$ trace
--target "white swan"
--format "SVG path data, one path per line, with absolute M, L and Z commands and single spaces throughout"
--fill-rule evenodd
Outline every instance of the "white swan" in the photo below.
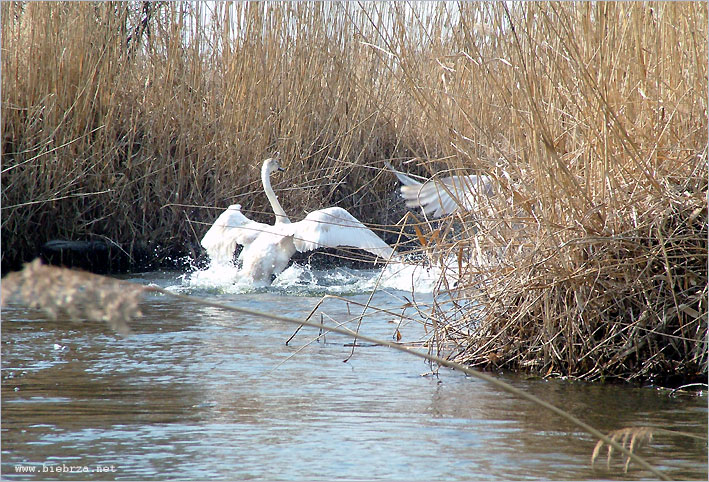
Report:
M 291 223 L 271 187 L 270 176 L 272 172 L 283 169 L 277 159 L 269 158 L 262 163 L 261 176 L 264 189 L 276 217 L 275 225 L 269 225 L 253 221 L 243 215 L 239 204 L 232 205 L 220 215 L 200 242 L 214 262 L 230 262 L 237 244 L 245 246 L 238 257 L 242 264 L 241 274 L 256 284 L 270 284 L 273 276 L 282 272 L 288 265 L 290 259 L 296 251 L 303 252 L 323 247 L 336 247 L 345 246 L 363 249 L 387 260 L 393 255 L 393 249 L 385 242 L 344 209 L 337 207 L 326 208 L 309 213 L 302 221 Z
M 433 213 L 433 217 L 441 217 L 452 213 L 458 210 L 475 211 L 479 210 L 480 196 L 494 196 L 492 180 L 489 176 L 483 175 L 453 176 L 436 179 L 431 179 L 420 182 L 397 170 L 389 162 L 384 163 L 394 173 L 402 184 L 400 190 L 402 198 L 406 200 L 406 206 L 411 208 L 420 207 L 426 215 Z

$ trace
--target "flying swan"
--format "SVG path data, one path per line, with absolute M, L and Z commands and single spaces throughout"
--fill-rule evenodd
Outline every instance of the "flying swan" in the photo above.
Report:
M 386 166 L 393 172 L 402 184 L 400 189 L 401 197 L 405 199 L 407 207 L 412 208 L 420 207 L 426 215 L 431 214 L 435 217 L 441 217 L 459 210 L 466 211 L 477 211 L 478 209 L 481 195 L 492 196 L 494 192 L 491 177 L 484 175 L 453 176 L 437 179 L 435 178 L 420 182 L 397 170 L 390 163 L 385 162 Z
M 347 211 L 339 207 L 329 207 L 312 212 L 299 222 L 291 223 L 271 187 L 270 178 L 271 173 L 284 170 L 277 159 L 269 158 L 264 161 L 261 170 L 261 178 L 265 193 L 277 218 L 273 226 L 249 220 L 242 212 L 239 204 L 230 205 L 216 220 L 200 242 L 213 262 L 231 262 L 237 244 L 242 245 L 243 249 L 238 258 L 242 262 L 241 274 L 256 284 L 270 284 L 273 277 L 283 271 L 296 251 L 304 252 L 323 247 L 333 248 L 343 246 L 360 248 L 386 260 L 390 259 L 394 252 L 392 248 Z

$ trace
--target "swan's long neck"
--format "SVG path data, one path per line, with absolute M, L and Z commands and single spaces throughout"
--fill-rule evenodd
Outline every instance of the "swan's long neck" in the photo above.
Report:
M 262 181 L 265 193 L 276 216 L 276 223 L 290 223 L 290 221 L 278 200 L 272 188 L 270 180 L 270 174 L 268 171 L 266 164 L 264 164 L 261 173 Z

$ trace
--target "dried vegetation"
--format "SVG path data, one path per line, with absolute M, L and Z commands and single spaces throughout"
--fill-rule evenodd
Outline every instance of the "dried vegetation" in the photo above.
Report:
M 378 215 L 391 196 L 381 199 L 382 185 L 393 186 L 393 180 L 365 167 L 393 154 L 412 155 L 403 138 L 415 139 L 417 132 L 397 127 L 394 112 L 404 112 L 403 94 L 390 81 L 379 51 L 364 40 L 374 27 L 368 24 L 365 11 L 339 4 L 187 3 L 102 3 L 2 2 L 2 152 L 2 268 L 19 268 L 22 262 L 33 259 L 42 244 L 51 239 L 111 239 L 136 258 L 147 250 L 152 258 L 197 253 L 198 241 L 224 207 L 238 201 L 256 220 L 269 220 L 268 208 L 259 183 L 260 161 L 278 150 L 288 169 L 275 186 L 286 209 L 295 217 L 324 204 L 341 205 L 364 221 L 387 222 Z
M 651 443 L 655 435 L 660 435 L 676 437 L 683 437 L 705 442 L 707 441 L 706 436 L 684 432 L 680 432 L 651 427 L 641 427 L 627 427 L 613 431 L 606 436 L 618 444 L 619 444 L 628 451 L 635 454 L 643 445 Z M 607 443 L 607 441 L 599 440 L 593 450 L 591 461 L 592 466 L 600 454 L 603 447 L 607 446 L 606 466 L 610 468 L 612 458 L 616 447 Z M 624 467 L 624 472 L 628 472 L 631 460 L 632 459 L 626 455 Z
M 41 260 L 37 259 L 26 264 L 22 270 L 12 272 L 3 278 L 1 296 L 3 306 L 12 300 L 22 301 L 32 308 L 43 310 L 52 319 L 57 319 L 59 315 L 75 321 L 88 320 L 104 321 L 112 329 L 122 334 L 132 334 L 129 322 L 141 315 L 138 305 L 145 290 L 143 286 L 136 284 L 81 271 L 43 265 Z
M 343 206 L 364 221 L 393 226 L 394 178 L 380 169 L 385 158 L 400 167 L 402 159 L 416 158 L 403 169 L 428 176 L 459 171 L 488 174 L 496 180 L 499 192 L 480 213 L 455 215 L 434 225 L 420 223 L 412 239 L 434 264 L 449 261 L 458 283 L 442 282 L 431 316 L 433 346 L 460 361 L 486 367 L 520 369 L 544 375 L 667 382 L 707 380 L 707 11 L 706 3 L 452 3 L 428 4 L 376 3 L 218 4 L 211 9 L 200 3 L 2 3 L 3 158 L 2 229 L 4 269 L 33 257 L 38 245 L 51 238 L 107 237 L 134 254 L 140 245 L 163 257 L 195 245 L 217 213 L 208 209 L 240 201 L 255 219 L 264 220 L 265 198 L 258 193 L 258 161 L 278 150 L 290 169 L 276 186 L 287 211 L 295 216 L 326 203 Z M 386 235 L 392 241 L 408 217 Z
M 499 26 L 491 49 L 465 50 L 470 57 L 449 76 L 471 71 L 478 75 L 455 104 L 467 132 L 451 143 L 460 148 L 455 159 L 496 177 L 502 192 L 491 203 L 490 215 L 475 227 L 454 239 L 435 243 L 463 269 L 452 300 L 439 306 L 437 340 L 456 343 L 455 359 L 492 368 L 503 367 L 554 376 L 651 381 L 670 384 L 690 380 L 706 380 L 707 362 L 707 68 L 703 38 L 706 5 L 632 4 L 534 4 L 510 12 L 492 6 L 490 24 Z M 494 118 L 505 122 L 495 127 Z

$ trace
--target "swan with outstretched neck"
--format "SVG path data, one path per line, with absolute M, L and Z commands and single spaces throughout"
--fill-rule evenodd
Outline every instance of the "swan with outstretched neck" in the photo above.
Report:
M 304 252 L 323 247 L 351 247 L 365 250 L 385 260 L 389 260 L 394 252 L 390 246 L 348 212 L 340 207 L 329 207 L 309 213 L 303 220 L 293 223 L 289 219 L 271 186 L 270 177 L 273 172 L 283 170 L 278 159 L 271 158 L 264 160 L 261 171 L 261 178 L 264 190 L 275 215 L 275 223 L 270 225 L 249 220 L 242 212 L 239 204 L 230 205 L 217 219 L 202 239 L 201 243 L 213 262 L 222 263 L 231 262 L 237 244 L 244 246 L 238 258 L 241 263 L 240 273 L 243 277 L 258 285 L 267 285 L 271 283 L 274 276 L 285 270 L 296 251 Z

